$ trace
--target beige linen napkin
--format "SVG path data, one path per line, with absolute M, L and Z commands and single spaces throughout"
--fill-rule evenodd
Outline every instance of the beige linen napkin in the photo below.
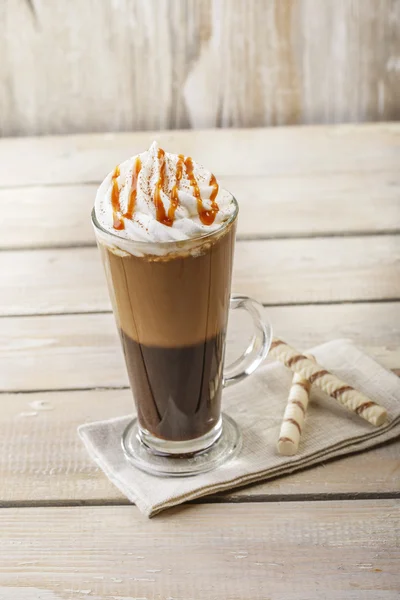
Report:
M 245 484 L 286 474 L 331 458 L 341 456 L 366 449 L 400 436 L 400 379 L 377 363 L 346 340 L 336 340 L 310 350 L 320 364 L 386 408 L 389 416 L 387 424 L 379 428 L 374 427 L 345 409 L 314 386 L 298 453 L 291 457 L 280 456 L 275 448 L 293 374 L 279 363 L 266 363 L 244 382 L 228 388 L 223 395 L 223 409 L 240 424 L 243 436 L 243 446 L 239 455 L 216 470 L 192 477 L 178 478 L 160 478 L 146 474 L 135 468 L 126 460 L 121 447 L 121 435 L 131 417 L 124 417 L 80 426 L 78 431 L 90 455 L 110 479 L 145 515 L 150 517 L 162 510 L 192 499 Z

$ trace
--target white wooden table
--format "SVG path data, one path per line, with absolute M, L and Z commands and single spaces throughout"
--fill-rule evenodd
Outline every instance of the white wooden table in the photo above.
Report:
M 204 499 L 147 520 L 119 493 L 89 459 L 75 432 L 79 423 L 129 413 L 132 401 L 89 217 L 96 186 L 105 173 L 127 156 L 145 149 L 156 135 L 162 145 L 172 151 L 188 153 L 211 168 L 241 203 L 233 290 L 248 293 L 264 303 L 277 333 L 301 349 L 339 336 L 351 338 L 389 368 L 400 372 L 400 125 L 392 124 L 353 126 L 120 134 L 0 140 L 0 353 L 0 600 L 119 599 L 229 600 L 347 598 L 397 600 L 400 588 L 399 555 L 400 441 L 280 479 Z

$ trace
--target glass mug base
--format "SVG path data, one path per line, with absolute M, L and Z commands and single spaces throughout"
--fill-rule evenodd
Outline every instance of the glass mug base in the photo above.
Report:
M 217 441 L 221 435 L 222 431 L 222 420 L 221 416 L 215 426 L 207 433 L 197 438 L 183 441 L 169 441 L 155 436 L 142 427 L 138 429 L 138 435 L 140 440 L 147 448 L 151 453 L 161 456 L 174 456 L 176 457 L 192 455 L 204 451 Z
M 147 432 L 140 432 L 137 419 L 133 420 L 127 427 L 122 437 L 122 448 L 127 459 L 135 466 L 141 470 L 153 475 L 171 477 L 193 476 L 214 469 L 234 457 L 241 448 L 242 439 L 240 431 L 235 421 L 225 414 L 222 414 L 222 418 L 211 431 L 200 438 L 183 442 L 170 442 L 156 438 Z

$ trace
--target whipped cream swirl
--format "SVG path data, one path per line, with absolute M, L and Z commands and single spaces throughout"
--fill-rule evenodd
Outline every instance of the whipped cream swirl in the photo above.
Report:
M 195 238 L 217 230 L 235 213 L 235 204 L 230 193 L 220 188 L 214 176 L 205 168 L 188 157 L 165 152 L 154 141 L 149 150 L 126 160 L 108 174 L 98 189 L 95 201 L 95 212 L 97 220 L 103 229 L 124 239 L 141 242 L 162 242 L 177 241 Z

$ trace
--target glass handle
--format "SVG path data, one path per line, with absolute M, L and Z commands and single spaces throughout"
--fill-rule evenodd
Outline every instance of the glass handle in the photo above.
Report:
M 232 295 L 230 301 L 230 310 L 242 309 L 247 311 L 250 315 L 252 319 L 254 327 L 254 334 L 249 345 L 242 355 L 231 364 L 224 369 L 223 384 L 225 388 L 242 380 L 253 373 L 265 358 L 268 353 L 272 339 L 272 328 L 270 324 L 265 322 L 262 316 L 263 306 L 246 296 L 236 295 Z

